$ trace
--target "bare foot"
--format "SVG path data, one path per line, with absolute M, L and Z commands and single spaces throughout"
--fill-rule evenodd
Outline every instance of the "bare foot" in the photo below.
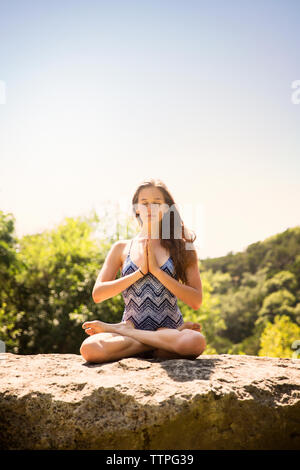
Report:
M 190 329 L 195 330 L 200 332 L 202 327 L 201 326 L 199 323 L 195 322 L 184 322 L 184 324 L 177 328 L 180 332 L 181 331 L 185 329 Z
M 121 333 L 124 329 L 130 328 L 134 328 L 134 325 L 130 322 L 129 321 L 117 323 L 116 324 L 106 323 L 101 321 L 95 320 L 96 321 L 92 321 L 84 322 L 82 326 L 82 327 L 88 335 L 91 335 L 103 332 L 108 332 Z

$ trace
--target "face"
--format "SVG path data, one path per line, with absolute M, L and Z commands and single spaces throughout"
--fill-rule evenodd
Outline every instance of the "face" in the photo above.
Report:
M 159 188 L 153 187 L 148 187 L 141 190 L 138 197 L 138 203 L 137 210 L 142 220 L 143 224 L 157 224 L 162 218 L 164 214 L 168 209 L 168 206 L 165 202 L 163 194 Z

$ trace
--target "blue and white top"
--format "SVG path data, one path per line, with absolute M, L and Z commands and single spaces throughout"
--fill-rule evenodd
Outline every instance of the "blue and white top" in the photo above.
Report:
M 177 329 L 184 321 L 180 310 L 177 303 L 177 297 L 168 290 L 152 273 L 148 272 L 146 275 L 138 280 L 122 292 L 125 304 L 125 309 L 123 313 L 122 321 L 132 321 L 136 329 L 156 331 L 160 327 Z M 122 277 L 135 271 L 139 268 L 133 262 L 130 257 L 130 252 L 132 244 L 132 239 L 129 251 L 121 272 Z M 160 268 L 174 278 L 176 278 L 175 268 L 171 256 Z

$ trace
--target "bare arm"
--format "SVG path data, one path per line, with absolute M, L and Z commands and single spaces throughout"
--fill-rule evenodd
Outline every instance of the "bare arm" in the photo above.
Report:
M 118 279 L 115 279 L 122 262 L 121 258 L 121 254 L 124 247 L 124 242 L 118 241 L 113 244 L 108 253 L 104 263 L 99 273 L 93 289 L 92 296 L 95 303 L 99 303 L 110 298 L 115 296 L 143 277 L 143 276 L 139 270 Z
M 155 270 L 154 274 L 161 283 L 171 292 L 178 298 L 180 299 L 192 308 L 196 310 L 199 309 L 202 303 L 202 284 L 199 271 L 197 261 L 187 268 L 186 273 L 188 285 L 183 284 L 178 281 L 164 271 L 160 269 Z

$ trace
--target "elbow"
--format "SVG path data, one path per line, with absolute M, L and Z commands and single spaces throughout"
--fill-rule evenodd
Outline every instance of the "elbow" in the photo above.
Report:
M 202 303 L 202 294 L 201 296 L 198 300 L 193 306 L 192 308 L 195 310 L 197 310 L 201 307 Z
M 92 296 L 94 303 L 99 303 L 99 301 L 94 292 L 93 291 Z
M 94 288 L 92 292 L 92 297 L 94 302 L 96 303 L 100 303 L 102 301 L 99 294 L 100 286 L 98 286 Z
M 192 308 L 195 310 L 198 310 L 201 306 L 201 304 L 194 304 Z

